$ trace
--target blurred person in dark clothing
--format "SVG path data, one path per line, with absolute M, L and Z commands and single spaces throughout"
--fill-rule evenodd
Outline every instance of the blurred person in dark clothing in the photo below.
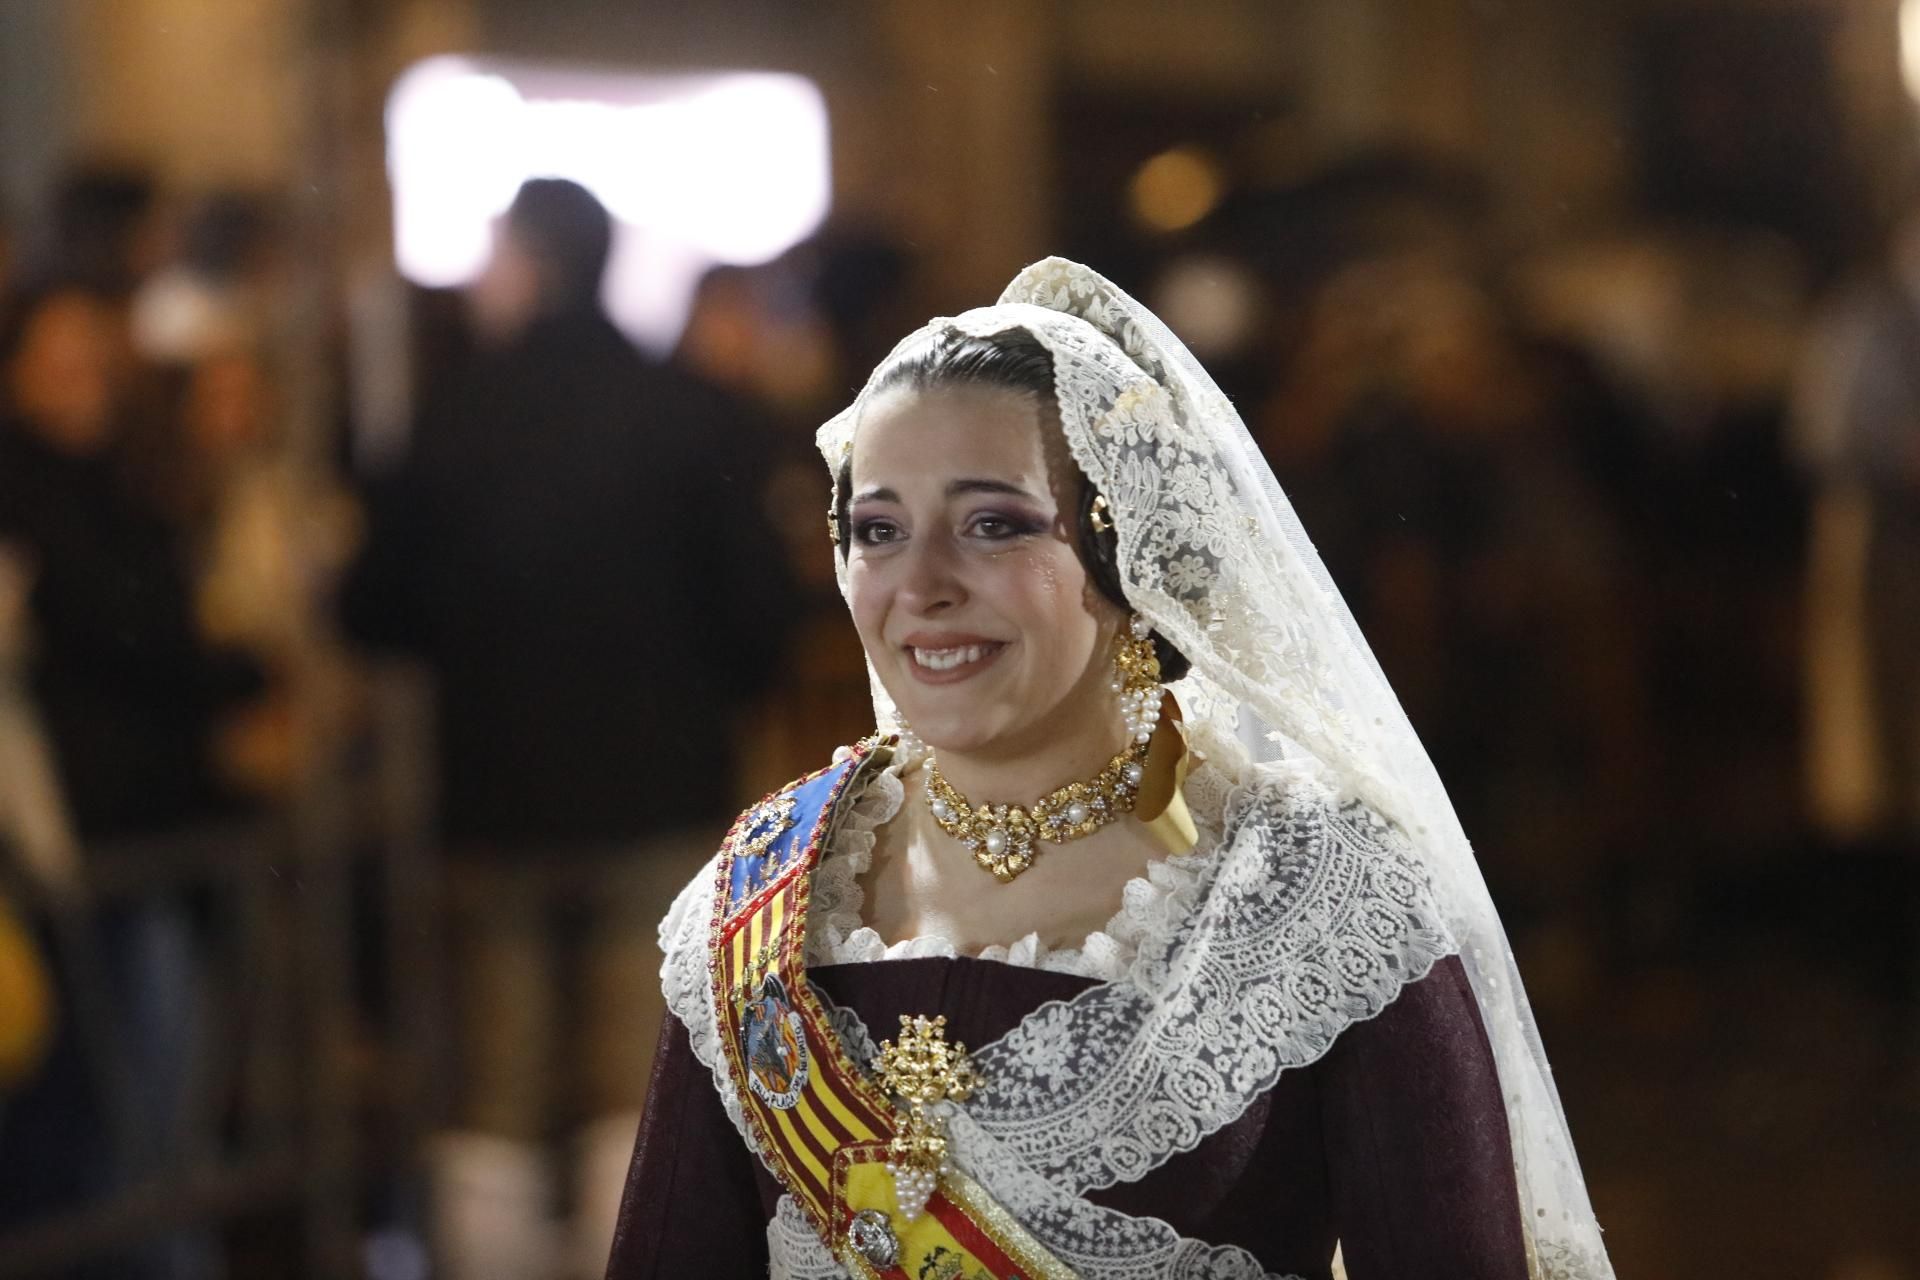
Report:
M 324 743 L 339 739 L 347 680 L 327 613 L 327 596 L 353 549 L 359 510 L 323 469 L 303 464 L 285 438 L 284 413 L 271 363 L 249 346 L 210 350 L 188 367 L 173 370 L 175 395 L 163 443 L 174 461 L 175 484 L 168 495 L 188 550 L 198 628 L 206 638 L 255 660 L 264 674 L 261 696 L 227 716 L 216 744 L 216 765 L 225 784 L 240 793 L 271 801 L 291 801 Z
M 1582 397 L 1557 365 L 1528 343 L 1493 290 L 1445 260 L 1410 256 L 1363 261 L 1329 280 L 1313 312 L 1291 381 L 1268 406 L 1262 439 L 1412 719 L 1451 778 L 1454 803 L 1478 831 L 1484 874 L 1528 915 L 1579 900 L 1606 854 L 1634 842 L 1633 803 L 1645 793 L 1640 759 L 1647 736 L 1637 697 L 1637 646 L 1624 605 L 1630 585 L 1622 537 L 1580 461 L 1572 433 Z
M 812 431 L 829 411 L 827 398 L 838 394 L 838 354 L 833 336 L 812 296 L 803 256 L 790 256 L 759 268 L 714 267 L 701 280 L 673 361 L 733 400 L 741 427 L 759 441 L 757 477 L 768 520 L 783 546 L 787 571 L 796 588 L 791 615 L 783 631 L 790 660 L 779 688 L 763 700 L 741 763 L 753 793 L 770 789 L 806 770 L 832 746 L 861 737 L 872 714 L 865 655 L 847 629 L 830 555 L 817 534 L 818 458 Z
M 27 580 L 25 685 L 51 751 L 63 807 L 87 861 L 146 856 L 160 843 L 191 839 L 195 826 L 220 813 L 224 803 L 208 767 L 211 734 L 222 711 L 255 691 L 259 679 L 250 664 L 210 649 L 195 631 L 189 591 L 168 523 L 127 484 L 119 468 L 126 353 L 122 310 L 90 285 L 50 287 L 23 298 L 0 328 L 0 544 Z M 190 1120 L 191 1074 L 200 1045 L 200 943 L 186 891 L 163 889 L 101 908 L 97 936 L 126 1007 L 116 1031 L 141 1069 L 124 1104 L 139 1124 L 125 1164 L 109 1163 L 73 1037 L 58 1046 L 38 1092 L 11 1109 L 0 1143 L 0 1217 L 14 1219 L 63 1207 L 181 1159 Z M 154 1247 L 132 1274 L 163 1276 L 206 1274 L 208 1242 L 178 1236 Z
M 752 459 L 742 456 L 725 397 L 636 351 L 607 318 L 598 297 L 612 234 L 607 212 L 580 185 L 538 178 L 524 185 L 498 227 L 493 260 L 470 294 L 480 351 L 427 401 L 407 459 L 371 492 L 369 542 L 342 601 L 349 630 L 364 642 L 418 655 L 438 679 L 439 825 L 448 857 L 460 1055 L 456 1131 L 434 1144 L 435 1228 L 445 1275 L 549 1275 L 559 1246 L 546 1222 L 543 1143 L 557 1121 L 588 1121 L 578 1148 L 575 1201 L 581 1273 L 604 1264 L 660 1014 L 654 930 L 680 883 L 706 857 L 736 798 L 734 718 L 712 708 L 743 708 L 774 676 L 789 591 L 768 546 Z M 570 1018 L 557 1006 L 563 962 L 581 979 Z M 577 1044 L 562 1040 L 563 1025 L 582 1029 Z M 557 946 L 561 923 L 576 945 Z
M 218 712 L 258 687 L 251 666 L 208 649 L 196 633 L 188 588 L 168 523 L 123 480 L 117 450 L 124 346 L 119 311 L 92 289 L 65 286 L 30 296 L 19 304 L 0 343 L 5 373 L 5 417 L 0 426 L 0 540 L 22 554 L 32 576 L 33 690 L 53 741 L 67 801 L 82 842 L 164 833 L 204 817 L 220 805 L 205 764 L 209 737 Z

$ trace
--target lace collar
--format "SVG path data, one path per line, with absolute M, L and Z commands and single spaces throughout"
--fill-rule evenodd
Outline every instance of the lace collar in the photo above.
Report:
M 1034 932 L 1008 945 L 989 946 L 971 954 L 976 958 L 1115 982 L 1125 977 L 1146 937 L 1165 937 L 1186 917 L 1218 851 L 1219 805 L 1224 797 L 1223 781 L 1201 764 L 1186 788 L 1200 838 L 1192 852 L 1154 860 L 1142 875 L 1125 884 L 1120 910 L 1076 947 L 1050 947 Z M 933 933 L 887 944 L 864 920 L 864 893 L 857 878 L 870 870 L 878 830 L 898 814 L 907 789 L 896 766 L 876 775 L 838 825 L 813 881 L 808 948 L 808 964 L 841 964 L 924 957 L 955 958 L 964 954 L 951 939 Z

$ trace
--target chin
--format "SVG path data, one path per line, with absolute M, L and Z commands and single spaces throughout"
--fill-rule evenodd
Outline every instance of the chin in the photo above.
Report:
M 1009 727 L 993 709 L 977 705 L 946 707 L 931 705 L 923 698 L 907 704 L 895 699 L 896 708 L 911 726 L 914 734 L 932 750 L 959 754 L 980 751 L 1005 735 Z
M 996 735 L 981 724 L 976 716 L 947 716 L 923 709 L 922 714 L 916 715 L 910 710 L 902 709 L 916 736 L 933 750 L 962 753 L 974 751 L 993 740 Z

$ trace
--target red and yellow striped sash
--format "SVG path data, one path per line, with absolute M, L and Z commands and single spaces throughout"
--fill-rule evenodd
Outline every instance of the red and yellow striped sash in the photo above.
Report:
M 957 1171 L 944 1174 L 922 1213 L 909 1220 L 897 1207 L 887 1155 L 901 1122 L 893 1103 L 868 1071 L 845 1053 L 804 973 L 804 945 L 812 876 L 840 810 L 892 756 L 890 744 L 873 740 L 856 746 L 848 759 L 800 780 L 741 815 L 722 846 L 709 942 L 709 970 L 729 1071 L 760 1152 L 836 1258 L 856 1276 L 901 1280 L 1051 1280 L 1072 1275 L 971 1180 Z

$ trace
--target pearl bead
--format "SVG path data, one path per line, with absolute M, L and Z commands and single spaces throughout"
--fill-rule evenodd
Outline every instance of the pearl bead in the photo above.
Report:
M 988 853 L 994 855 L 998 855 L 1004 852 L 1007 846 L 1007 834 L 1003 831 L 996 829 L 987 832 L 985 838 L 985 846 Z
M 937 819 L 944 821 L 951 817 L 951 807 L 945 800 L 936 798 L 931 803 L 931 811 Z
M 1081 802 L 1075 801 L 1069 805 L 1066 811 L 1066 817 L 1070 823 L 1077 825 L 1086 821 L 1089 813 L 1087 806 Z
M 1144 768 L 1138 761 L 1126 765 L 1123 772 L 1128 783 L 1136 786 L 1140 784 L 1144 777 Z

